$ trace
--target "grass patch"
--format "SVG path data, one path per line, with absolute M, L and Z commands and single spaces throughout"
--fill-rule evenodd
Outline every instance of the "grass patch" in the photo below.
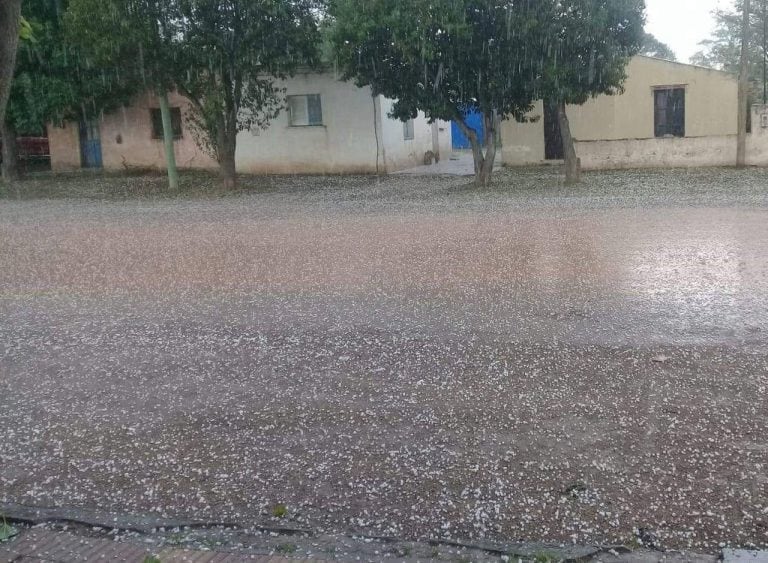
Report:
M 282 504 L 277 504 L 272 507 L 272 516 L 281 519 L 285 518 L 288 514 L 288 510 L 286 506 Z
M 188 199 L 229 197 L 243 193 L 268 191 L 273 184 L 268 177 L 243 177 L 238 188 L 234 190 L 224 190 L 216 174 L 204 171 L 185 171 L 180 174 L 180 187 L 176 190 L 171 190 L 167 184 L 167 178 L 164 173 L 148 170 L 120 172 L 103 172 L 81 171 L 69 173 L 43 173 L 30 175 L 13 184 L 0 182 L 0 199 L 15 200 L 58 199 L 112 200 L 139 199 L 143 198 L 164 199 L 184 198 Z
M 533 559 L 534 563 L 556 563 L 561 560 L 557 557 L 547 552 L 540 552 L 535 555 Z
M 275 549 L 276 553 L 287 554 L 291 554 L 295 553 L 298 549 L 297 545 L 293 543 L 282 543 L 277 545 Z

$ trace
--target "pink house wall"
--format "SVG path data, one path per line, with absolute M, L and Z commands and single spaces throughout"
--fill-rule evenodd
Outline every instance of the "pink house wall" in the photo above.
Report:
M 145 94 L 135 99 L 129 106 L 103 116 L 100 126 L 103 165 L 105 169 L 115 170 L 135 168 L 144 168 L 165 169 L 164 149 L 162 139 L 153 138 L 152 130 L 151 109 L 160 107 L 156 97 L 150 94 Z M 174 142 L 177 165 L 181 168 L 216 168 L 216 162 L 198 147 L 191 131 L 184 117 L 188 111 L 189 103 L 184 97 L 172 93 L 169 100 L 171 107 L 180 107 L 182 115 L 182 137 Z
M 79 169 L 81 166 L 81 157 L 80 152 L 78 124 L 69 122 L 62 127 L 51 125 L 47 126 L 48 133 L 51 164 L 52 169 L 56 171 L 67 171 Z
M 130 105 L 104 115 L 99 119 L 103 166 L 106 170 L 122 170 L 142 168 L 165 169 L 164 149 L 162 139 L 153 138 L 151 115 L 151 109 L 160 107 L 156 97 L 150 94 L 143 94 L 132 101 Z M 182 115 L 182 137 L 174 142 L 177 165 L 181 168 L 194 168 L 213 169 L 218 166 L 212 158 L 198 147 L 185 117 L 190 103 L 179 94 L 170 94 L 170 106 L 180 108 Z M 63 128 L 50 125 L 49 136 L 52 169 L 56 171 L 71 170 L 81 166 L 78 124 L 67 122 Z

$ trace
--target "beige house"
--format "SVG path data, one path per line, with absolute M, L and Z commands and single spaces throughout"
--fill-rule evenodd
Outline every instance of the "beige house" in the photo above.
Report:
M 616 96 L 600 96 L 580 106 L 569 106 L 567 110 L 578 155 L 585 169 L 730 165 L 735 163 L 737 122 L 737 80 L 727 73 L 701 67 L 641 56 L 632 59 L 628 67 L 624 93 Z M 508 166 L 539 164 L 563 159 L 562 149 L 556 117 L 539 102 L 531 114 L 531 121 L 523 124 L 512 121 L 505 122 L 502 127 L 503 163 Z M 752 163 L 762 163 L 761 148 L 753 145 L 750 149 Z M 752 146 L 762 134 L 760 130 L 750 140 Z M 765 155 L 768 161 L 768 146 Z
M 328 174 L 391 172 L 423 164 L 427 152 L 449 157 L 451 149 L 451 129 L 449 123 L 429 124 L 423 114 L 406 123 L 387 117 L 393 102 L 381 96 L 372 96 L 370 89 L 343 82 L 331 73 L 309 73 L 299 75 L 282 83 L 286 91 L 286 108 L 266 130 L 245 131 L 239 134 L 236 158 L 237 171 L 242 173 L 275 174 L 311 173 Z M 130 105 L 90 123 L 68 123 L 61 127 L 48 127 L 52 170 L 69 170 L 85 167 L 118 170 L 148 168 L 161 169 L 165 166 L 159 105 L 154 96 L 147 94 L 136 98 Z M 171 101 L 177 163 L 180 167 L 210 169 L 217 167 L 215 161 L 199 147 L 186 116 L 190 103 L 180 95 L 172 95 Z

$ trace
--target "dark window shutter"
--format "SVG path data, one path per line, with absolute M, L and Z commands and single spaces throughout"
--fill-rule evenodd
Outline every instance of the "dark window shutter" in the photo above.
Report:
M 309 125 L 322 125 L 323 121 L 321 99 L 321 95 L 309 95 L 307 98 L 307 104 L 309 120 Z
M 150 110 L 151 116 L 152 134 L 152 138 L 157 139 L 163 138 L 163 134 L 162 117 L 161 112 L 159 108 L 153 108 Z

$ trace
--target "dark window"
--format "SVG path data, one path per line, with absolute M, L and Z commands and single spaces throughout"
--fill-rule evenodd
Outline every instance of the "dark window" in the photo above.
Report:
M 158 108 L 154 108 L 150 110 L 151 114 L 152 128 L 152 137 L 155 139 L 163 139 L 163 130 L 161 110 Z M 179 140 L 182 136 L 182 121 L 180 108 L 174 107 L 170 108 L 172 129 L 174 138 Z
M 288 96 L 287 101 L 289 116 L 289 122 L 291 126 L 321 126 L 323 123 L 323 117 L 321 99 L 319 94 L 308 95 Z
M 668 89 L 657 89 L 654 93 L 655 119 L 655 137 L 685 137 L 685 88 L 670 88 Z

